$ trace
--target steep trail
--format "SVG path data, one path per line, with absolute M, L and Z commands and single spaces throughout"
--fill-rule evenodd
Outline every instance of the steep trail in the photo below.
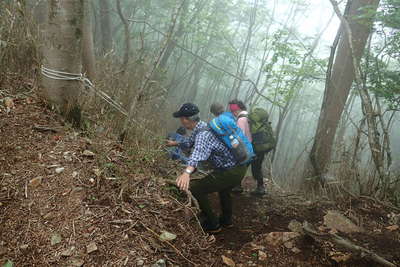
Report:
M 145 150 L 132 150 L 119 144 L 116 140 L 104 135 L 90 137 L 65 125 L 60 117 L 46 107 L 36 96 L 14 98 L 12 106 L 7 109 L 4 104 L 0 105 L 0 266 L 10 260 L 16 266 L 151 266 L 157 262 L 173 266 L 227 266 L 227 257 L 238 266 L 365 266 L 373 266 L 372 262 L 357 258 L 353 259 L 352 254 L 338 248 L 327 242 L 321 245 L 306 237 L 280 244 L 268 238 L 269 234 L 290 232 L 288 225 L 293 220 L 312 223 L 324 231 L 323 217 L 328 210 L 337 210 L 359 222 L 366 231 L 345 236 L 351 240 L 398 264 L 400 263 L 400 233 L 397 227 L 400 222 L 395 220 L 400 212 L 376 201 L 363 199 L 351 199 L 338 203 L 326 200 L 308 201 L 298 195 L 286 194 L 268 184 L 269 194 L 261 198 L 253 197 L 246 193 L 233 195 L 234 203 L 234 227 L 214 236 L 203 235 L 198 225 L 185 205 L 185 197 L 178 201 L 177 196 L 164 180 L 175 176 L 172 163 L 161 156 L 155 159 L 150 157 Z M 160 240 L 160 234 L 164 231 L 175 234 L 175 238 L 169 241 Z M 243 184 L 247 192 L 254 187 L 254 181 L 248 177 Z M 219 204 L 214 194 L 212 200 L 217 210 Z

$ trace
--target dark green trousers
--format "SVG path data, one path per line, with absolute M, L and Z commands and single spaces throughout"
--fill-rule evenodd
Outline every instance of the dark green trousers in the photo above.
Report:
M 216 222 L 218 219 L 211 208 L 210 203 L 207 195 L 214 192 L 218 192 L 220 200 L 222 212 L 222 217 L 227 219 L 231 219 L 232 215 L 232 203 L 231 192 L 232 188 L 240 184 L 246 172 L 247 166 L 241 165 L 227 170 L 216 170 L 204 178 L 199 180 L 196 180 L 191 183 L 190 189 L 193 195 L 197 200 L 199 204 L 201 210 L 206 217 L 207 221 L 211 222 Z
M 260 187 L 264 187 L 264 183 L 263 179 L 262 164 L 265 157 L 272 149 L 270 149 L 270 150 L 262 152 L 256 152 L 256 156 L 254 160 L 252 161 L 251 166 L 252 173 L 254 178 L 257 182 L 257 186 Z

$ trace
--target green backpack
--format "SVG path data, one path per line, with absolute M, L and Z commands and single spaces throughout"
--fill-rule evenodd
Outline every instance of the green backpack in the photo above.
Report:
M 255 108 L 249 113 L 248 118 L 253 141 L 252 140 L 253 147 L 256 153 L 259 152 L 266 152 L 271 150 L 275 148 L 276 144 L 276 140 L 274 136 L 273 130 L 269 121 L 269 116 L 267 111 L 261 108 Z

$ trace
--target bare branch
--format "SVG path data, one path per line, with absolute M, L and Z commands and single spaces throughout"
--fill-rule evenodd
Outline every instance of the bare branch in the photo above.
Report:
M 280 107 L 282 107 L 282 105 L 273 100 L 267 96 L 263 95 L 252 80 L 248 79 L 244 79 L 212 63 L 206 59 L 195 53 L 183 46 L 179 44 L 175 41 L 174 40 L 170 40 L 170 42 L 174 42 L 176 46 L 180 48 L 184 51 L 188 53 L 207 64 L 212 67 L 230 76 L 243 82 L 248 82 L 252 84 L 253 85 L 256 92 L 267 101 L 271 103 Z M 166 34 L 159 30 L 155 28 L 149 23 L 145 21 L 136 20 L 128 19 L 130 21 L 136 23 L 141 23 L 145 24 L 157 32 L 164 36 L 168 36 L 168 34 Z

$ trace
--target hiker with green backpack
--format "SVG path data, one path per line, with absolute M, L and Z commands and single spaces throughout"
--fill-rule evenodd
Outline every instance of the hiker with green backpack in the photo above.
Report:
M 251 166 L 253 177 L 257 182 L 257 186 L 255 190 L 251 192 L 251 194 L 258 195 L 265 195 L 265 187 L 263 178 L 262 165 L 264 159 L 268 152 L 269 152 L 275 148 L 276 142 L 271 125 L 269 121 L 269 116 L 267 111 L 261 108 L 255 108 L 249 113 L 245 110 L 247 109 L 244 103 L 239 100 L 233 100 L 229 102 L 229 109 L 237 119 L 237 124 L 252 142 L 253 148 L 256 155 L 255 159 L 252 161 Z M 240 185 L 231 190 L 234 192 L 244 192 Z

